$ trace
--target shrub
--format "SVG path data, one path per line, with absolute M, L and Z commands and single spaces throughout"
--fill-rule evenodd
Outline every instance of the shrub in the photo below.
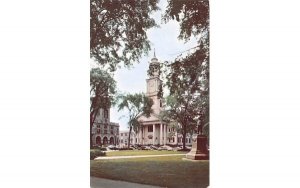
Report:
M 97 157 L 101 156 L 105 156 L 106 154 L 107 153 L 100 151 L 102 150 L 96 149 L 92 149 L 94 150 L 90 150 L 90 160 L 93 160 Z

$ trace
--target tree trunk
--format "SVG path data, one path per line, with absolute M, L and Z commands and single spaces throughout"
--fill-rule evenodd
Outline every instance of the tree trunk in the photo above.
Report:
M 93 124 L 94 124 L 96 117 L 97 112 L 98 114 L 99 109 L 99 107 L 97 110 L 93 110 L 90 114 L 90 146 L 91 150 L 93 146 L 92 138 L 93 134 L 92 133 Z
M 130 146 L 130 139 L 132 130 L 132 126 L 130 126 L 128 140 L 128 149 Z
M 90 117 L 90 148 L 91 150 L 93 146 L 92 139 L 92 135 L 93 137 L 92 133 L 93 121 L 93 116 L 91 112 Z
M 183 148 L 185 151 L 186 147 L 186 131 L 187 133 L 186 128 L 186 124 L 184 124 L 183 127 Z
M 186 149 L 186 133 L 187 132 L 183 131 L 183 149 Z

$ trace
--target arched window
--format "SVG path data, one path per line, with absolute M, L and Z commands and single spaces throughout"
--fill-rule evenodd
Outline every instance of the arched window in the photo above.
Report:
M 110 144 L 114 144 L 114 139 L 115 138 L 111 137 L 109 142 Z
M 108 139 L 109 138 L 105 137 L 103 139 L 103 144 L 106 145 L 108 144 Z
M 96 145 L 101 145 L 101 140 L 100 136 L 97 136 L 96 139 Z

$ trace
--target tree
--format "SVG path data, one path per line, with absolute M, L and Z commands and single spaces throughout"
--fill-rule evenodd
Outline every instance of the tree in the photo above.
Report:
M 115 70 L 117 66 L 120 62 L 123 62 L 125 66 L 130 65 L 134 62 L 138 61 L 143 53 L 147 53 L 150 49 L 149 41 L 147 37 L 146 30 L 157 26 L 154 19 L 150 17 L 151 13 L 159 9 L 157 5 L 158 0 L 91 0 L 90 7 L 90 56 L 96 60 L 101 65 L 109 65 L 110 70 Z
M 196 122 L 194 118 L 194 113 L 191 101 L 192 98 L 191 95 L 179 96 L 176 94 L 172 95 L 171 95 L 166 98 L 166 103 L 165 108 L 159 115 L 162 121 L 170 125 L 172 124 L 172 125 L 176 127 L 177 131 L 182 134 L 183 138 L 182 143 L 183 141 L 183 149 L 186 149 L 186 137 L 187 133 L 191 133 L 194 132 L 196 126 Z
M 136 132 L 141 125 L 137 118 L 142 115 L 143 115 L 147 117 L 150 117 L 150 115 L 153 111 L 151 108 L 153 104 L 153 100 L 152 99 L 145 96 L 144 94 L 139 93 L 137 94 L 129 94 L 121 96 L 119 98 L 121 102 L 118 105 L 118 109 L 119 111 L 125 109 L 128 111 L 129 116 L 128 117 L 129 119 L 128 124 L 129 128 L 128 147 L 130 146 L 130 140 L 132 129 Z
M 109 109 L 110 107 L 114 102 L 114 98 L 116 83 L 115 81 L 108 72 L 104 71 L 99 68 L 92 68 L 90 72 L 90 146 L 92 149 L 92 128 L 98 113 L 99 113 L 100 109 Z
M 171 95 L 175 97 L 180 106 L 184 107 L 193 120 L 197 122 L 198 132 L 202 135 L 204 125 L 208 125 L 209 119 L 209 4 L 208 0 L 191 0 L 187 1 L 173 0 L 168 0 L 168 6 L 163 18 L 163 21 L 167 22 L 172 19 L 177 21 L 180 25 L 180 33 L 178 39 L 187 41 L 190 40 L 192 36 L 198 38 L 198 45 L 184 53 L 181 54 L 173 61 L 166 63 L 165 68 L 168 72 L 166 78 L 165 86 L 169 89 Z

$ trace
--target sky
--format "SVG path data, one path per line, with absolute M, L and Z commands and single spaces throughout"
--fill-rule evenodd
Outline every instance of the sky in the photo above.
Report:
M 159 28 L 154 28 L 147 31 L 148 38 L 151 42 L 151 51 L 140 59 L 140 63 L 135 63 L 132 68 L 128 69 L 124 68 L 118 69 L 115 73 L 114 77 L 117 83 L 117 89 L 122 92 L 129 93 L 135 93 L 146 92 L 146 86 L 147 72 L 150 60 L 153 56 L 155 47 L 155 53 L 160 63 L 167 61 L 172 61 L 182 52 L 195 46 L 196 46 L 196 40 L 191 40 L 186 43 L 183 41 L 177 39 L 179 32 L 179 24 L 175 21 L 172 20 L 165 24 L 161 22 L 161 16 L 164 12 L 166 8 L 167 4 L 167 0 L 161 0 L 159 3 L 160 10 L 152 14 L 152 16 L 160 26 Z M 126 110 L 118 112 L 117 108 L 113 107 L 110 111 L 111 114 L 110 117 L 111 122 L 116 122 L 120 124 L 120 130 L 127 130 L 128 128 L 127 122 L 128 122 L 127 114 Z

